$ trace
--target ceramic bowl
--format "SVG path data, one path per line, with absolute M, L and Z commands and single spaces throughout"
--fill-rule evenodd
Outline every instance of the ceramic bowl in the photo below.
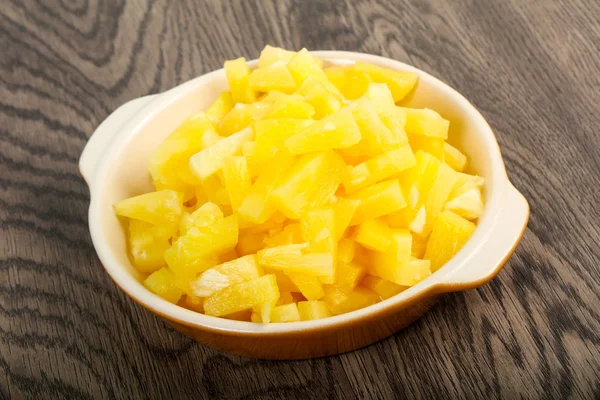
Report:
M 529 214 L 528 203 L 509 181 L 494 133 L 483 117 L 463 96 L 441 81 L 418 69 L 391 59 L 359 53 L 335 51 L 313 52 L 327 63 L 345 65 L 360 61 L 398 70 L 415 71 L 419 77 L 417 89 L 402 105 L 433 108 L 450 121 L 449 142 L 468 154 L 471 171 L 485 177 L 484 195 L 486 200 L 485 210 L 473 235 L 455 257 L 425 280 L 393 297 L 357 311 L 320 320 L 285 323 L 262 324 L 230 320 L 203 315 L 168 302 L 147 290 L 141 283 L 142 277 L 131 264 L 126 253 L 126 237 L 112 206 L 116 201 L 153 190 L 145 162 L 152 152 L 181 122 L 194 113 L 206 109 L 227 86 L 224 70 L 215 71 L 189 81 L 163 93 L 131 100 L 112 113 L 95 131 L 84 149 L 80 161 L 80 171 L 90 188 L 89 226 L 94 246 L 105 269 L 118 286 L 137 302 L 170 323 L 186 335 L 215 348 L 240 355 L 270 359 L 299 359 L 332 355 L 356 349 L 378 341 L 402 329 L 423 315 L 442 293 L 471 289 L 484 284 L 497 274 L 514 251 L 526 227 Z M 256 66 L 256 61 L 250 61 L 250 67 Z

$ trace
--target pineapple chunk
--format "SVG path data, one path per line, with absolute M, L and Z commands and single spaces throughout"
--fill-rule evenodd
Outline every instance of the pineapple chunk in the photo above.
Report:
M 235 248 L 236 252 L 241 255 L 245 255 L 254 254 L 265 247 L 265 239 L 269 236 L 265 233 L 251 233 L 242 235 L 241 232 L 237 244 Z
M 393 97 L 389 88 L 386 84 L 372 83 L 369 86 L 365 95 L 375 106 L 379 114 L 379 116 L 387 128 L 392 132 L 393 140 L 390 144 L 397 143 L 395 144 L 402 145 L 408 143 L 408 138 L 404 128 L 406 123 L 406 112 L 400 108 L 395 106 Z M 386 148 L 381 149 L 386 151 Z
M 289 61 L 297 53 L 280 48 L 266 45 L 264 49 L 261 51 L 260 56 L 258 61 L 258 65 L 260 68 L 267 67 L 279 61 Z
M 201 196 L 206 199 L 210 202 L 217 204 L 220 206 L 230 206 L 231 204 L 229 195 L 225 187 L 221 178 L 222 174 L 220 170 L 219 173 L 211 175 L 206 178 L 201 180 L 200 186 L 196 187 L 196 193 L 197 199 L 201 192 Z
M 260 278 L 261 272 L 257 266 L 254 255 L 249 255 L 212 267 L 205 271 L 196 279 L 189 284 L 194 295 L 200 297 L 207 297 L 234 284 Z
M 328 252 L 335 253 L 337 244 L 335 237 L 335 213 L 333 209 L 320 209 L 306 212 L 301 220 L 301 230 L 304 241 L 309 242 L 310 250 L 314 252 Z
M 225 71 L 233 100 L 237 103 L 253 103 L 256 99 L 256 93 L 250 88 L 249 83 L 250 70 L 247 65 L 245 58 L 242 57 L 235 60 L 227 61 L 224 64 Z
M 332 314 L 337 315 L 357 310 L 369 306 L 378 302 L 379 300 L 379 296 L 368 289 L 360 287 L 358 287 L 349 292 L 345 292 L 338 288 L 334 287 L 327 290 L 324 299 L 325 303 Z
M 331 149 L 347 148 L 359 142 L 361 138 L 361 133 L 349 109 L 343 109 L 335 113 L 312 124 L 302 131 L 288 138 L 284 143 L 292 154 L 301 154 L 318 151 L 323 151 Z
M 354 240 L 347 238 L 343 238 L 339 240 L 337 247 L 337 254 L 338 260 L 342 262 L 349 263 L 353 261 L 355 256 L 356 248 L 356 243 Z
M 264 240 L 266 247 L 276 247 L 285 245 L 302 243 L 303 239 L 300 224 L 298 223 L 294 223 L 288 225 L 284 227 L 282 231 L 275 233 Z
M 328 79 L 343 95 L 347 100 L 354 100 L 360 98 L 365 92 L 372 81 L 368 74 L 362 71 L 358 71 L 352 67 L 333 66 L 325 68 L 324 71 Z
M 183 306 L 189 309 L 197 312 L 204 313 L 204 310 L 203 305 L 204 299 L 191 295 L 189 295 L 185 294 L 183 302 Z
M 374 252 L 372 256 L 372 261 L 370 270 L 370 274 L 377 276 L 400 285 L 410 286 L 404 283 L 404 275 L 405 267 L 409 264 L 411 257 L 412 236 L 408 230 L 396 230 L 392 235 L 392 243 L 389 249 L 384 252 Z
M 452 258 L 463 246 L 472 234 L 475 229 L 475 224 L 449 211 L 444 211 L 439 215 L 434 223 L 431 235 L 428 242 L 424 258 L 431 261 L 431 267 L 433 271 L 437 270 Z
M 273 308 L 271 312 L 271 322 L 293 322 L 301 320 L 298 309 L 296 303 L 292 303 L 290 304 L 280 305 Z
M 405 130 L 408 135 L 421 135 L 438 138 L 446 140 L 448 137 L 449 121 L 440 116 L 437 112 L 426 108 L 424 109 L 402 108 L 406 114 L 406 119 Z
M 175 284 L 175 276 L 168 268 L 163 268 L 154 272 L 144 280 L 144 286 L 152 292 L 160 296 L 171 303 L 177 303 L 183 294 L 183 291 L 178 288 Z
M 276 62 L 267 66 L 254 69 L 250 74 L 248 78 L 248 83 L 251 90 L 259 92 L 268 92 L 272 91 L 291 92 L 296 90 L 296 83 L 285 62 Z
M 376 184 L 361 190 L 349 197 L 362 201 L 353 216 L 350 226 L 359 224 L 369 219 L 375 219 L 400 209 L 407 205 L 399 185 L 398 180 L 388 180 Z
M 234 106 L 235 104 L 231 92 L 227 91 L 221 92 L 221 94 L 206 111 L 206 114 L 213 124 L 218 125 Z
M 179 235 L 182 236 L 186 234 L 188 230 L 193 227 L 200 228 L 210 224 L 219 219 L 224 217 L 223 213 L 219 207 L 215 204 L 210 202 L 206 202 L 196 210 L 190 214 L 184 214 L 181 219 L 179 227 Z
M 327 307 L 326 303 L 323 301 L 317 301 L 313 300 L 311 301 L 301 301 L 297 303 L 297 306 L 300 317 L 300 319 L 304 321 L 308 320 L 312 320 L 326 318 L 332 315 Z
M 319 279 L 315 276 L 302 273 L 290 273 L 288 276 L 293 283 L 300 291 L 305 298 L 309 300 L 318 300 L 324 296 L 324 291 L 321 283 Z
M 289 172 L 272 193 L 271 199 L 280 211 L 289 218 L 298 219 L 303 212 L 309 209 L 319 208 L 327 203 L 347 174 L 344 162 L 339 155 L 332 151 L 304 155 L 294 164 Z
M 295 158 L 285 151 L 281 149 L 272 160 L 273 168 L 267 168 L 255 181 L 246 197 L 243 201 L 238 211 L 241 217 L 255 224 L 262 224 L 275 214 L 277 210 L 272 203 L 273 192 L 292 165 Z
M 309 76 L 311 76 L 323 82 L 327 82 L 327 78 L 322 69 L 322 64 L 304 48 L 298 52 L 289 60 L 288 67 L 297 85 L 301 85 Z
M 315 78 L 309 76 L 298 90 L 297 93 L 303 96 L 308 103 L 312 105 L 315 111 L 314 118 L 317 119 L 321 119 L 338 111 L 342 108 L 343 104 L 339 97 L 326 88 L 326 87 L 322 82 Z
M 199 152 L 190 158 L 189 165 L 192 172 L 196 177 L 202 180 L 207 178 L 221 169 L 229 157 L 236 155 L 241 152 L 242 144 L 251 140 L 254 134 L 252 128 L 246 128 L 228 137 L 221 140 L 212 146 Z
M 481 189 L 475 182 L 467 182 L 458 188 L 452 191 L 452 196 L 446 203 L 444 207 L 445 210 L 453 212 L 468 220 L 474 220 L 480 217 L 483 212 L 484 207 Z
M 429 236 L 424 237 L 417 234 L 411 232 L 413 239 L 412 244 L 411 253 L 413 257 L 422 259 L 424 256 Z
M 216 220 L 211 223 L 201 227 L 193 227 L 188 230 L 185 235 L 179 237 L 165 253 L 165 259 L 170 268 L 175 272 L 190 273 L 198 273 L 204 271 L 213 265 L 206 260 L 221 253 L 233 249 L 238 241 L 238 225 L 236 216 L 233 215 L 225 218 Z
M 275 155 L 283 146 L 286 139 L 304 129 L 311 124 L 312 121 L 292 118 L 277 118 L 275 119 L 267 119 L 255 122 L 253 126 L 256 138 L 254 151 L 252 155 L 260 164 L 271 160 Z
M 283 95 L 274 102 L 267 111 L 264 118 L 286 118 L 309 119 L 315 114 L 314 108 L 299 95 Z
M 343 291 L 348 292 L 354 290 L 361 281 L 366 274 L 367 270 L 365 267 L 355 263 L 348 263 L 340 262 L 337 266 L 336 273 L 336 277 L 334 285 Z
M 361 203 L 361 201 L 356 199 L 341 198 L 335 205 L 335 225 L 336 223 L 335 236 L 336 240 L 339 240 L 345 233 L 356 211 Z
M 403 71 L 397 71 L 373 65 L 360 62 L 358 62 L 354 65 L 354 69 L 357 73 L 361 72 L 365 73 L 372 82 L 379 83 L 385 83 L 389 88 L 393 96 L 394 102 L 398 102 L 404 98 L 415 86 L 417 82 L 417 74 L 413 72 Z
M 294 298 L 291 293 L 292 292 L 286 291 L 281 291 L 281 287 L 280 290 L 280 296 L 276 304 L 277 306 L 282 305 L 288 304 L 296 302 Z
M 160 191 L 148 193 L 122 200 L 113 205 L 116 215 L 135 219 L 156 225 L 171 225 L 176 224 L 181 216 L 183 211 L 180 197 L 175 191 L 169 190 L 162 190 Z
M 283 272 L 269 269 L 265 268 L 265 273 L 274 274 L 276 277 L 278 286 L 280 290 L 285 292 L 296 293 L 300 292 L 299 288 L 292 282 L 288 275 Z
M 257 253 L 258 259 L 258 263 L 263 266 L 288 273 L 292 273 L 296 272 L 301 273 L 318 276 L 329 277 L 333 276 L 334 271 L 333 260 L 334 256 L 330 253 L 307 253 L 309 247 L 308 243 L 302 243 L 276 247 L 261 250 Z
M 444 143 L 444 161 L 453 169 L 458 172 L 462 172 L 466 169 L 467 161 L 467 157 L 459 150 L 448 143 Z
M 139 271 L 148 273 L 153 272 L 166 265 L 164 258 L 164 253 L 170 246 L 168 238 L 164 238 L 158 237 L 154 226 L 145 222 L 133 219 L 129 219 L 129 233 L 128 237 L 129 243 L 129 249 L 135 266 Z
M 419 234 L 424 235 L 430 234 L 431 226 L 441 211 L 456 181 L 456 172 L 447 165 L 443 163 L 440 163 L 437 175 L 429 192 L 427 195 L 427 199 L 425 204 L 426 208 L 426 224 Z
M 344 183 L 345 193 L 351 193 L 393 176 L 415 165 L 416 159 L 410 146 L 406 145 L 370 159 L 360 164 L 350 168 L 350 177 L 348 181 Z
M 393 245 L 393 230 L 388 227 L 385 223 L 379 220 L 367 220 L 358 226 L 356 233 L 356 241 L 365 247 L 369 249 L 381 252 L 385 252 Z
M 394 283 L 378 277 L 369 275 L 363 279 L 362 284 L 365 287 L 371 290 L 384 300 L 394 296 L 400 293 L 409 287 L 398 285 Z
M 437 158 L 438 160 L 443 161 L 445 160 L 444 139 L 435 137 L 424 136 L 420 135 L 416 135 L 409 138 L 409 142 L 411 147 L 414 152 L 421 150 L 430 154 Z
M 265 276 L 249 281 L 239 283 L 228 287 L 206 298 L 204 302 L 205 315 L 216 316 L 222 316 L 241 311 L 250 309 L 255 306 L 269 302 L 276 302 L 279 297 L 279 291 L 276 280 L 275 275 L 265 275 Z
M 224 185 L 227 192 L 228 193 L 232 208 L 237 211 L 246 195 L 249 191 L 252 185 L 247 162 L 245 157 L 241 156 L 233 156 L 224 164 L 223 171 Z

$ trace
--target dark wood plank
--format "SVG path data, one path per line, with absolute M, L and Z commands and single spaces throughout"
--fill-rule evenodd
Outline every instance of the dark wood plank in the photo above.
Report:
M 283 398 L 598 398 L 600 394 L 600 199 L 600 77 L 600 2 L 592 0 L 422 1 L 217 1 L 5 0 L 0 10 L 0 370 L 1 397 L 28 398 Z M 129 99 L 164 90 L 220 66 L 224 60 L 242 55 L 253 59 L 266 43 L 292 48 L 353 50 L 397 58 L 434 74 L 458 89 L 479 108 L 496 131 L 512 181 L 529 199 L 532 211 L 529 229 L 515 255 L 497 278 L 480 289 L 449 295 L 421 320 L 401 333 L 370 347 L 336 357 L 298 362 L 275 362 L 251 360 L 219 353 L 187 339 L 125 297 L 107 277 L 96 257 L 86 228 L 89 193 L 77 170 L 77 159 L 90 133 L 112 110 Z

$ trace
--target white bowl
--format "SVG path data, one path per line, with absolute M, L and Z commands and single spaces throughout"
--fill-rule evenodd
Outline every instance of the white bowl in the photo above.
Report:
M 215 347 L 242 354 L 266 358 L 304 358 L 337 353 L 367 345 L 392 333 L 418 318 L 432 303 L 432 297 L 441 293 L 468 289 L 482 285 L 497 274 L 514 250 L 525 229 L 530 214 L 527 202 L 508 180 L 498 144 L 491 129 L 483 117 L 463 96 L 441 81 L 422 71 L 400 62 L 377 56 L 351 52 L 331 51 L 318 51 L 312 53 L 330 63 L 345 65 L 360 61 L 398 70 L 415 71 L 419 77 L 418 87 L 406 104 L 412 107 L 427 107 L 435 110 L 450 121 L 449 141 L 468 154 L 471 169 L 485 178 L 484 194 L 486 201 L 484 212 L 473 235 L 457 255 L 431 276 L 396 296 L 360 310 L 320 320 L 288 323 L 259 324 L 211 317 L 172 304 L 147 290 L 140 281 L 142 277 L 131 264 L 126 253 L 126 237 L 112 207 L 116 201 L 153 190 L 146 162 L 153 150 L 182 122 L 192 114 L 207 108 L 228 85 L 222 69 L 191 80 L 163 93 L 135 99 L 118 108 L 97 128 L 83 151 L 80 161 L 80 170 L 90 189 L 89 227 L 94 246 L 105 269 L 116 283 L 137 302 L 166 319 L 186 333 Z M 307 344 L 289 349 L 290 344 L 300 338 Z M 268 337 L 269 346 L 260 345 Z M 249 62 L 250 67 L 257 66 L 255 60 Z

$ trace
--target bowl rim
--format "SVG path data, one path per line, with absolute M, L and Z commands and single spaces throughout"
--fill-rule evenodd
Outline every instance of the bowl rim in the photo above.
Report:
M 216 333 L 239 336 L 272 336 L 301 334 L 341 328 L 354 324 L 388 316 L 425 298 L 440 293 L 470 289 L 484 284 L 497 274 L 514 250 L 524 232 L 526 224 L 518 235 L 512 248 L 485 277 L 462 283 L 448 283 L 444 280 L 458 269 L 465 266 L 481 247 L 481 243 L 491 235 L 500 209 L 505 186 L 510 186 L 498 144 L 491 128 L 479 111 L 461 94 L 447 84 L 424 71 L 404 63 L 389 58 L 357 52 L 337 51 L 310 51 L 326 61 L 343 64 L 349 64 L 359 61 L 378 65 L 397 70 L 417 72 L 420 81 L 426 81 L 444 93 L 467 112 L 469 122 L 477 124 L 478 135 L 486 135 L 486 141 L 495 145 L 489 153 L 491 169 L 490 178 L 499 188 L 495 191 L 496 195 L 486 200 L 484 212 L 475 231 L 464 246 L 452 259 L 426 279 L 398 294 L 375 304 L 348 313 L 317 320 L 266 324 L 230 320 L 198 313 L 169 302 L 148 290 L 117 261 L 108 245 L 102 239 L 104 234 L 98 219 L 102 217 L 100 196 L 93 194 L 101 191 L 111 161 L 117 157 L 119 148 L 141 131 L 152 116 L 214 77 L 224 73 L 223 68 L 192 79 L 154 97 L 125 124 L 119 130 L 97 164 L 93 179 L 88 184 L 90 189 L 89 224 L 93 244 L 103 266 L 115 283 L 137 303 L 168 320 L 190 327 Z M 256 59 L 248 62 L 250 68 L 258 64 Z

